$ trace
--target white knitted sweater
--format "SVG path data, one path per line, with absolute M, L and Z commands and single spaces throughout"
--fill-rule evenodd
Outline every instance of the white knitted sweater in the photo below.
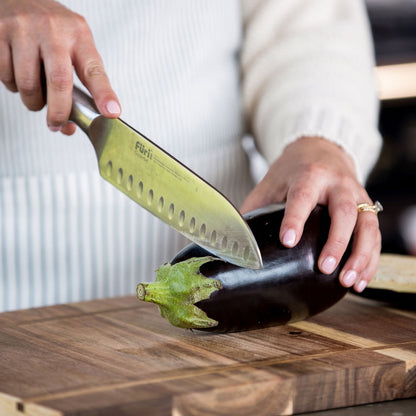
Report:
M 122 118 L 182 161 L 223 192 L 236 204 L 240 204 L 253 185 L 246 156 L 241 147 L 241 138 L 248 133 L 253 133 L 260 150 L 270 163 L 277 157 L 287 143 L 303 135 L 322 136 L 342 146 L 355 158 L 358 176 L 364 181 L 377 157 L 381 145 L 377 128 L 377 103 L 373 75 L 372 48 L 363 4 L 357 0 L 248 0 L 241 3 L 237 0 L 64 0 L 64 4 L 87 18 L 111 80 L 123 106 Z M 86 136 L 81 132 L 70 138 L 51 133 L 46 129 L 45 112 L 31 113 L 25 109 L 18 96 L 0 88 L 0 310 L 10 310 L 35 306 L 134 293 L 137 282 L 154 279 L 154 269 L 170 259 L 186 240 L 146 212 L 99 177 L 94 152 Z

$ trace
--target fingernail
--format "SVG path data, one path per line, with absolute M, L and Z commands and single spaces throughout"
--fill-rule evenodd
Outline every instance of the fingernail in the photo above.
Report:
M 336 260 L 334 257 L 330 256 L 324 260 L 324 261 L 321 268 L 324 273 L 329 274 L 333 272 L 336 266 Z
M 112 100 L 106 104 L 106 108 L 109 113 L 114 114 L 119 114 L 121 111 L 121 109 L 119 105 L 116 101 Z
M 56 126 L 50 125 L 47 127 L 51 130 L 49 131 L 56 132 L 61 131 L 62 127 L 63 126 Z
M 296 234 L 294 230 L 292 229 L 290 229 L 286 231 L 283 236 L 283 243 L 285 246 L 292 247 L 295 245 L 296 238 Z
M 355 282 L 357 278 L 357 274 L 355 271 L 351 270 L 350 270 L 346 272 L 342 278 L 342 282 L 348 287 L 351 287 Z
M 355 291 L 359 293 L 363 291 L 366 287 L 367 286 L 367 282 L 365 280 L 361 280 L 357 285 Z

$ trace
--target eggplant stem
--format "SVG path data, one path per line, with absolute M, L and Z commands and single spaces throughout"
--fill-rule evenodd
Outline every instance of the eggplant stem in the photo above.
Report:
M 145 301 L 146 291 L 146 287 L 149 285 L 145 283 L 140 283 L 137 287 L 137 296 L 139 300 Z
M 154 303 L 158 305 L 162 316 L 166 318 L 173 325 L 184 328 L 205 328 L 217 326 L 218 322 L 208 317 L 205 312 L 195 306 L 195 303 L 210 297 L 213 292 L 222 289 L 222 285 L 218 280 L 205 277 L 201 274 L 200 269 L 202 265 L 211 261 L 217 261 L 220 259 L 210 256 L 198 258 L 191 258 L 182 262 L 173 265 L 169 264 L 162 265 L 157 272 L 157 276 L 154 283 L 140 283 L 137 287 L 137 296 L 140 300 Z

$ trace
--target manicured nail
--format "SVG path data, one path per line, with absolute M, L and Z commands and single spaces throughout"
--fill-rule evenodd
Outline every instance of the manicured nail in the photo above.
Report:
M 295 244 L 296 238 L 296 234 L 294 230 L 292 229 L 290 229 L 286 231 L 283 236 L 283 244 L 288 247 L 293 247 Z
M 49 131 L 56 132 L 61 131 L 62 127 L 63 126 L 56 126 L 50 125 L 47 127 L 51 130 Z
M 366 287 L 367 286 L 367 282 L 365 280 L 361 280 L 357 285 L 355 290 L 359 293 L 363 291 Z
M 334 257 L 330 256 L 326 258 L 322 264 L 322 268 L 321 268 L 324 273 L 329 274 L 333 272 L 336 266 L 336 260 Z
M 348 270 L 342 277 L 342 282 L 343 282 L 345 286 L 350 287 L 354 284 L 357 278 L 357 274 L 355 271 L 351 270 Z
M 121 109 L 119 105 L 116 101 L 112 100 L 106 104 L 106 108 L 108 112 L 112 114 L 116 114 L 118 115 L 121 111 Z

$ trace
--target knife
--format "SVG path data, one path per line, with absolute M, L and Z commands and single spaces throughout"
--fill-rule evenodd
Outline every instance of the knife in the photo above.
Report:
M 100 114 L 92 98 L 74 85 L 72 107 L 70 120 L 79 126 L 88 136 L 97 155 L 99 170 L 102 177 L 144 208 L 192 241 L 219 257 L 238 266 L 255 269 L 263 268 L 260 250 L 248 224 L 227 198 L 192 171 L 143 135 L 120 119 L 109 119 Z

